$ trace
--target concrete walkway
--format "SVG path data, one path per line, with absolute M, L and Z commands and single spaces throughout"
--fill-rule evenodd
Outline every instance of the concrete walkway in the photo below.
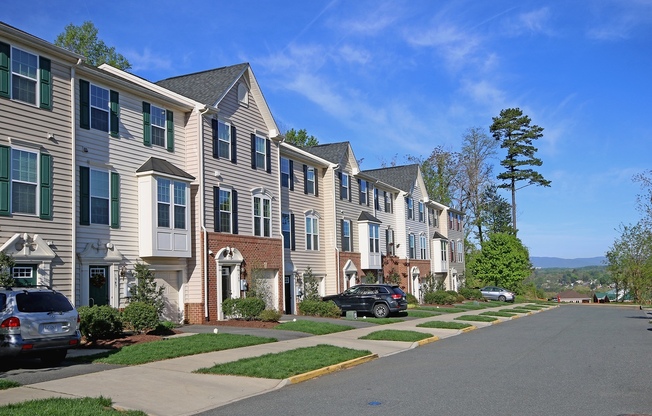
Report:
M 306 375 L 280 381 L 276 380 L 233 376 L 194 374 L 194 370 L 241 359 L 321 344 L 325 344 L 371 351 L 374 358 L 387 356 L 411 349 L 432 341 L 461 334 L 465 331 L 440 329 L 416 328 L 417 324 L 431 320 L 450 321 L 461 315 L 479 314 L 487 309 L 416 319 L 411 319 L 398 323 L 383 325 L 369 325 L 362 320 L 355 322 L 356 329 L 320 336 L 307 336 L 303 334 L 276 338 L 287 338 L 278 342 L 196 355 L 110 370 L 23 386 L 0 391 L 0 406 L 29 400 L 53 397 L 65 397 L 72 398 L 105 396 L 112 399 L 116 408 L 141 410 L 150 415 L 161 416 L 191 415 L 249 397 L 269 392 L 288 384 L 328 373 L 332 369 L 323 369 Z M 385 329 L 418 331 L 433 335 L 428 340 L 417 343 L 363 340 L 357 339 L 371 332 Z M 247 333 L 268 336 L 284 331 L 247 329 Z M 476 329 L 492 325 L 491 323 L 471 322 Z M 219 327 L 220 332 L 231 332 L 225 327 Z M 501 322 L 515 318 L 496 318 Z M 352 321 L 337 320 L 343 325 Z M 230 329 L 243 332 L 243 327 Z

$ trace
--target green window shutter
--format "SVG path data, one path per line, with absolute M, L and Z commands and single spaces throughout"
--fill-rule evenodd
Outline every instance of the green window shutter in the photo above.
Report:
M 151 124 L 150 117 L 150 104 L 146 102 L 142 102 L 143 114 L 143 143 L 147 146 L 151 146 L 151 129 L 150 122 Z
M 52 159 L 51 155 L 42 153 L 40 156 L 40 211 L 39 215 L 41 219 L 47 220 L 51 220 L 53 216 L 52 213 Z
M 167 149 L 170 153 L 174 151 L 174 129 L 173 112 L 169 110 L 166 110 L 166 119 L 167 141 Z
M 80 225 L 90 225 L 90 171 L 88 167 L 80 167 Z
M 79 83 L 80 99 L 79 97 L 80 107 L 80 128 L 85 129 L 90 129 L 90 85 L 88 81 L 82 80 L 80 79 Z
M 39 57 L 40 93 L 40 108 L 51 110 L 52 108 L 52 89 L 51 66 L 51 61 L 48 59 L 43 57 Z
M 10 45 L 6 43 L 0 42 L 0 97 L 10 98 L 9 84 L 10 70 L 9 66 L 10 64 L 10 53 L 11 49 Z
M 120 214 L 119 193 L 120 189 L 119 184 L 119 174 L 116 172 L 111 172 L 110 186 L 111 214 L 110 224 L 111 228 L 119 228 L 120 224 Z
M 10 195 L 10 179 L 9 175 L 10 153 L 10 148 L 7 146 L 0 146 L 0 215 L 5 216 L 10 216 L 10 210 L 9 203 Z
M 111 90 L 110 93 L 110 135 L 113 137 L 119 137 L 119 92 Z

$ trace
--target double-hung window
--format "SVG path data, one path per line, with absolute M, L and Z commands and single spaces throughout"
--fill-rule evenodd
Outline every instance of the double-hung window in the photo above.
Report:
M 411 197 L 407 197 L 406 199 L 407 205 L 407 218 L 410 219 L 414 219 L 414 211 L 413 200 Z
M 34 105 L 37 103 L 37 88 L 38 56 L 16 48 L 12 48 L 11 57 L 12 89 L 12 98 L 21 101 Z
M 419 222 L 425 222 L 425 216 L 424 203 L 420 201 L 418 202 L 419 218 Z
M 42 219 L 52 219 L 52 174 L 51 170 L 52 159 L 50 155 L 29 149 L 19 149 L 0 145 L 0 216 L 8 216 L 13 213 L 20 214 L 38 215 Z
M 409 258 L 414 260 L 416 252 L 415 251 L 415 235 L 413 234 L 409 234 Z
M 421 235 L 420 238 L 420 242 L 419 246 L 420 250 L 420 255 L 421 253 L 420 259 L 424 259 L 424 260 L 428 258 L 427 254 L 428 250 L 427 245 L 427 239 L 425 235 Z
M 319 221 L 317 217 L 311 216 L 310 215 L 306 217 L 306 250 L 311 250 L 315 251 L 319 250 Z
M 52 109 L 52 93 L 51 60 L 12 46 L 0 41 L 0 97 L 9 98 L 46 109 Z
M 460 263 L 464 262 L 463 261 L 463 243 L 460 241 L 458 241 L 457 244 L 457 261 Z
M 367 181 L 363 180 L 359 180 L 359 204 L 362 205 L 367 205 L 368 203 L 368 185 Z
M 107 132 L 109 131 L 109 90 L 92 84 L 90 86 L 90 116 L 91 128 Z
M 11 149 L 11 190 L 12 213 L 36 214 L 38 197 L 37 188 L 38 190 L 38 162 L 37 164 L 38 153 L 16 149 Z
M 347 200 L 351 199 L 350 198 L 350 190 L 349 175 L 345 173 L 342 172 L 340 176 L 340 199 Z
M 369 224 L 369 248 L 371 253 L 378 253 L 380 252 L 379 245 L 380 244 L 379 239 L 379 225 L 377 224 Z
M 316 169 L 310 166 L 304 165 L 304 194 L 317 195 L 317 188 Z
M 101 224 L 109 225 L 113 228 L 119 228 L 120 224 L 120 187 L 119 174 L 116 172 L 111 172 L 104 170 L 100 170 L 81 166 L 80 171 L 80 225 Z
M 259 167 L 265 168 L 266 166 L 267 153 L 266 152 L 266 139 L 263 137 L 257 135 L 255 139 L 255 150 L 256 166 Z
M 442 262 L 446 262 L 447 260 L 447 241 L 445 240 L 441 240 L 441 258 Z
M 282 233 L 284 244 L 285 249 L 292 249 L 292 218 L 290 213 L 282 213 L 281 218 L 282 229 Z
M 110 193 L 109 172 L 101 170 L 90 169 L 90 222 L 93 224 L 109 224 L 110 206 Z
M 342 228 L 342 251 L 348 252 L 352 251 L 351 228 L 351 220 L 342 220 L 341 224 Z
M 150 109 L 151 121 L 151 141 L 152 145 L 160 146 L 165 148 L 166 140 L 166 113 L 165 109 L 158 107 L 152 104 Z
M 384 192 L 384 211 L 388 213 L 392 213 L 392 194 L 385 191 Z
M 281 187 L 289 188 L 290 186 L 290 160 L 286 158 L 282 157 L 280 159 Z
M 231 153 L 230 155 L 232 138 L 231 135 L 231 125 L 221 120 L 217 120 L 217 156 L 220 158 L 231 159 Z
M 386 247 L 387 255 L 391 255 L 392 257 L 395 253 L 394 240 L 394 232 L 392 229 L 388 228 L 385 230 L 386 242 Z
M 373 190 L 374 208 L 377 212 L 378 211 L 380 210 L 380 206 L 378 189 L 374 187 Z
M 271 201 L 268 197 L 254 196 L 253 202 L 254 212 L 254 236 L 271 237 Z
M 182 182 L 172 181 L 167 179 L 157 178 L 157 221 L 158 227 L 165 228 L 186 229 L 186 184 Z
M 218 231 L 223 232 L 230 233 L 232 230 L 232 194 L 231 190 L 227 189 L 219 189 L 219 198 L 218 202 L 219 212 L 219 226 Z

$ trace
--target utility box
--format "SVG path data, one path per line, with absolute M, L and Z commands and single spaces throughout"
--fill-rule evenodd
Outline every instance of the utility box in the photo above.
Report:
M 357 311 L 346 311 L 346 318 L 349 319 L 357 319 Z

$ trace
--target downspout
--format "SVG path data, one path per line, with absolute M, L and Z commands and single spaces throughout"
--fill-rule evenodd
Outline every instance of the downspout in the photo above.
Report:
M 77 181 L 76 170 L 76 124 L 75 115 L 76 103 L 75 96 L 76 74 L 75 67 L 82 63 L 81 57 L 71 68 L 71 95 L 70 99 L 71 139 L 71 176 L 73 179 L 71 182 L 71 195 L 73 195 L 70 202 L 72 206 L 71 213 L 71 247 L 72 251 L 71 256 L 71 266 L 73 274 L 71 295 L 73 305 L 78 306 L 76 293 L 77 265 L 77 256 L 76 249 L 77 245 L 76 234 L 76 186 Z
M 341 289 L 340 282 L 341 278 L 340 261 L 340 251 L 337 246 L 337 232 L 335 232 L 333 240 L 336 253 L 337 265 L 336 263 L 337 271 L 336 275 L 337 283 L 337 293 L 341 293 Z M 336 204 L 335 191 L 332 198 L 333 204 L 333 211 L 335 222 L 335 230 L 337 227 L 337 213 Z M 333 168 L 333 177 L 332 182 L 334 192 L 336 188 L 335 177 L 335 172 Z
M 203 115 L 209 111 L 208 106 L 203 109 L 199 109 L 198 126 L 200 145 L 198 146 L 199 158 L 199 174 L 200 182 L 199 186 L 200 200 L 200 224 L 203 236 L 202 263 L 202 270 L 204 278 L 204 315 L 206 321 L 208 321 L 209 315 L 209 298 L 208 263 L 209 259 L 208 248 L 208 244 L 207 240 L 208 236 L 205 224 L 205 191 L 204 168 L 204 138 Z

